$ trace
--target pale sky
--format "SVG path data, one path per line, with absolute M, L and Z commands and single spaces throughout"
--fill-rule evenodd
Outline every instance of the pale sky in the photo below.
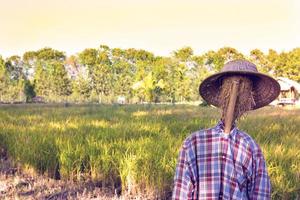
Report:
M 296 0 L 105 0 L 0 0 L 1 5 L 0 18 L 0 55 L 5 57 L 16 54 L 20 55 L 29 50 L 37 50 L 44 47 L 51 47 L 65 52 L 69 55 L 79 52 L 86 48 L 96 48 L 101 44 L 105 44 L 113 48 L 139 48 L 151 51 L 157 55 L 168 55 L 173 51 L 184 46 L 191 46 L 197 54 L 210 50 L 216 50 L 225 46 L 231 46 L 246 54 L 254 48 L 258 48 L 266 52 L 270 48 L 280 51 L 287 51 L 300 46 L 300 3 Z

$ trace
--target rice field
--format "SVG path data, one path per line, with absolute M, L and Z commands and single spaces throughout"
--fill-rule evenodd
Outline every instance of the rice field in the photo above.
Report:
M 200 129 L 212 127 L 216 124 L 220 115 L 218 110 L 214 108 L 185 105 L 128 105 L 124 106 L 114 105 L 88 105 L 63 107 L 58 105 L 28 105 L 24 106 L 0 106 L 0 146 L 6 150 L 10 159 L 16 164 L 21 164 L 24 169 L 29 169 L 41 174 L 46 174 L 52 178 L 79 181 L 91 180 L 100 182 L 103 187 L 121 188 L 123 193 L 138 194 L 142 193 L 157 199 L 162 199 L 170 197 L 175 169 L 179 150 L 183 141 L 190 133 Z M 267 107 L 250 113 L 238 122 L 238 127 L 253 137 L 262 148 L 267 163 L 272 185 L 272 199 L 300 199 L 300 109 L 294 110 Z

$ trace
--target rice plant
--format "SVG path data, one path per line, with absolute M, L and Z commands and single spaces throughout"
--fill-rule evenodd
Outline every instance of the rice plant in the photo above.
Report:
M 126 106 L 108 105 L 90 105 L 80 106 L 76 105 L 68 107 L 43 105 L 27 105 L 25 106 L 6 106 L 0 107 L 0 145 L 7 150 L 10 158 L 14 162 L 30 168 L 41 174 L 46 174 L 50 177 L 78 181 L 90 180 L 99 182 L 105 187 L 121 187 L 124 193 L 137 194 L 141 193 L 150 195 L 154 198 L 162 199 L 170 195 L 179 150 L 184 139 L 191 133 L 197 130 L 214 126 L 220 117 L 217 109 L 213 108 L 182 105 L 178 106 L 164 105 L 130 105 Z M 264 108 L 252 112 L 238 122 L 238 127 L 252 136 L 262 148 L 266 159 L 272 184 L 272 199 L 296 199 L 300 197 L 300 110 L 288 110 L 281 108 Z

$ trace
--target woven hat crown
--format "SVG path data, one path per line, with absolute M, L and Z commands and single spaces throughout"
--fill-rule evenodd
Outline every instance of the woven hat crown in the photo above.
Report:
M 249 77 L 253 83 L 254 99 L 256 104 L 253 109 L 257 109 L 264 106 L 269 104 L 271 102 L 276 99 L 280 92 L 280 86 L 278 82 L 272 77 L 262 73 L 258 72 L 256 65 L 246 60 L 235 60 L 229 62 L 224 65 L 220 72 L 214 74 L 208 77 L 200 84 L 199 88 L 199 92 L 203 99 L 209 103 L 215 106 L 220 107 L 220 103 L 218 100 L 218 95 L 219 95 L 222 82 L 222 79 L 227 77 L 231 75 L 243 75 Z
M 248 61 L 244 60 L 234 60 L 236 61 L 231 61 L 225 64 L 221 71 L 221 72 L 232 71 L 239 71 L 254 72 L 258 72 L 256 65 Z

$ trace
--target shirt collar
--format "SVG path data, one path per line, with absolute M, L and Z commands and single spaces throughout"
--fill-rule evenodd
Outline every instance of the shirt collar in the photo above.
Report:
M 218 133 L 220 133 L 226 137 L 226 136 L 229 137 L 227 136 L 231 137 L 234 137 L 237 131 L 236 122 L 233 122 L 230 133 L 229 134 L 225 134 L 224 131 L 225 126 L 224 122 L 220 119 L 217 124 L 215 128 L 216 129 Z

